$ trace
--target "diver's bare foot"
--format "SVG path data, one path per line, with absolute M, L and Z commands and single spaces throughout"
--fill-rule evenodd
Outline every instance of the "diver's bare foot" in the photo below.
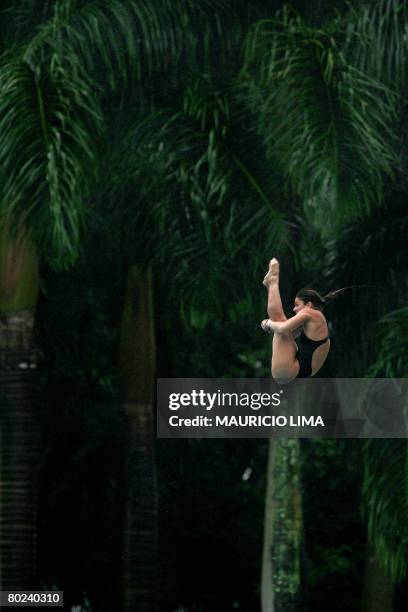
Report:
M 264 319 L 261 323 L 261 328 L 267 333 L 272 333 L 271 325 L 272 321 L 269 319 Z
M 269 264 L 269 268 L 268 272 L 264 278 L 263 282 L 263 286 L 264 285 L 268 288 L 271 283 L 278 282 L 279 278 L 279 264 L 278 259 L 274 258 L 270 260 Z

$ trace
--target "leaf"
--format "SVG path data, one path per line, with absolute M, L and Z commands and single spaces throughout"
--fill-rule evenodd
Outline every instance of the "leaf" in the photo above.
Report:
M 379 440 L 369 440 L 365 442 L 364 451 L 364 459 L 365 471 L 363 489 L 363 497 L 365 512 L 368 522 L 368 528 L 369 536 L 376 549 L 379 559 L 389 576 L 395 581 L 401 581 L 406 575 L 408 564 L 408 450 L 407 440 L 385 439 Z
M 394 125 L 397 115 L 397 96 L 381 82 L 360 70 L 342 51 L 344 23 L 338 17 L 323 30 L 307 26 L 301 18 L 285 8 L 276 19 L 257 23 L 249 34 L 246 44 L 245 62 L 241 77 L 243 91 L 250 109 L 258 112 L 257 129 L 264 139 L 270 159 L 279 159 L 284 173 L 294 192 L 300 195 L 305 212 L 324 234 L 336 228 L 346 219 L 364 214 L 373 206 L 381 203 L 385 176 L 393 176 L 397 161 Z

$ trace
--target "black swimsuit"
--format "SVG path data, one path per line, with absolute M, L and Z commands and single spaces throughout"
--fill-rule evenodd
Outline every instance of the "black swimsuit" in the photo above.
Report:
M 300 336 L 300 341 L 298 350 L 296 354 L 296 357 L 299 363 L 300 368 L 297 377 L 302 378 L 310 377 L 312 374 L 312 357 L 315 350 L 329 339 L 329 336 L 321 340 L 316 341 L 311 339 L 306 336 L 303 329 Z

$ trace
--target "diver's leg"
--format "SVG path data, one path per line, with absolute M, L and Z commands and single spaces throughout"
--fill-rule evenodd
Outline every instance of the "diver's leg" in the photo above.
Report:
M 274 257 L 269 264 L 269 269 L 262 283 L 268 288 L 268 299 L 267 310 L 269 319 L 280 322 L 288 320 L 284 313 L 279 290 L 279 261 Z
M 296 377 L 299 371 L 299 364 L 296 358 L 297 346 L 293 338 L 292 334 L 283 334 L 274 332 L 272 343 L 272 353 L 271 370 L 272 376 L 277 383 L 284 384 L 288 383 Z
M 297 346 L 291 333 L 284 334 L 275 332 L 273 335 L 272 348 L 271 373 L 276 382 L 283 384 L 287 383 L 294 379 L 297 375 L 299 370 L 299 366 L 296 358 Z M 267 310 L 269 318 L 262 321 L 261 326 L 266 331 L 271 331 L 269 325 L 269 320 L 282 322 L 287 320 L 282 305 L 279 288 L 279 261 L 274 257 L 269 264 L 269 269 L 263 281 L 268 290 L 268 301 Z

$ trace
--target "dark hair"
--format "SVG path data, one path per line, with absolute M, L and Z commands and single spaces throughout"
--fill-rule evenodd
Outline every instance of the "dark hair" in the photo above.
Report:
M 329 292 L 325 296 L 321 296 L 317 291 L 313 289 L 307 288 L 302 289 L 297 292 L 296 296 L 304 302 L 307 303 L 310 301 L 315 308 L 322 310 L 329 303 L 335 299 L 344 291 L 351 289 L 363 289 L 367 288 L 376 289 L 381 289 L 381 287 L 374 285 L 354 285 L 352 286 L 347 286 L 334 291 Z
M 304 288 L 299 290 L 295 296 L 300 299 L 306 303 L 311 302 L 314 307 L 321 310 L 330 302 L 336 298 L 345 288 L 330 292 L 324 296 L 320 295 L 316 290 L 308 288 Z

